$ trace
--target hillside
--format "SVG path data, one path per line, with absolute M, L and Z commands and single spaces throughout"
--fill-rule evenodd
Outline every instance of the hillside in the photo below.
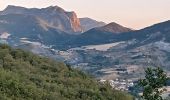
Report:
M 53 26 L 49 25 L 38 17 L 34 16 L 18 14 L 9 14 L 7 15 L 1 15 L 0 18 L 0 35 L 4 35 L 2 34 L 7 33 L 10 35 L 7 37 L 2 39 L 6 39 L 7 40 L 9 44 L 14 45 L 20 45 L 23 43 L 22 38 L 28 39 L 27 40 L 27 41 L 43 43 L 46 45 L 53 45 L 60 46 L 56 44 L 61 44 L 67 41 L 62 41 L 65 40 L 66 40 L 72 36 L 62 31 L 60 31 L 54 28 Z
M 3 100 L 57 100 L 132 100 L 132 97 L 127 94 L 122 93 L 117 91 L 111 90 L 109 86 L 100 85 L 93 79 L 87 75 L 82 72 L 75 69 L 72 69 L 71 67 L 60 62 L 54 62 L 53 60 L 35 55 L 29 52 L 26 52 L 22 50 L 18 49 L 13 49 L 9 47 L 6 45 L 0 45 L 0 99 Z

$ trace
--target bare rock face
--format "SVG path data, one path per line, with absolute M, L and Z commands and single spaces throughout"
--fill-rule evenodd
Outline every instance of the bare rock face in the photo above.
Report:
M 82 30 L 79 19 L 78 20 L 77 16 L 75 12 L 68 12 L 61 8 L 57 6 L 52 6 L 45 8 L 40 9 L 34 8 L 30 8 L 32 9 L 22 7 L 14 6 L 8 6 L 5 10 L 1 12 L 1 15 L 14 14 L 19 14 L 30 15 L 35 16 L 40 18 L 50 25 L 50 26 L 54 26 L 53 27 L 60 30 L 71 34 L 76 33 L 81 33 L 82 31 Z
M 74 12 L 68 12 L 67 14 L 70 20 L 71 25 L 72 29 L 76 32 L 81 32 L 82 30 L 80 23 L 80 21 L 77 17 L 76 13 Z

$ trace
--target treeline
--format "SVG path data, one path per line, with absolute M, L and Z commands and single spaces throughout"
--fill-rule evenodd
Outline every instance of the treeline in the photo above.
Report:
M 48 58 L 43 57 L 18 49 L 13 49 L 7 45 L 1 44 L 0 47 L 0 100 L 132 100 L 132 96 L 131 95 L 114 90 L 113 91 L 109 85 L 102 85 L 100 84 L 94 79 L 82 72 L 78 70 L 72 68 L 68 65 L 66 65 L 63 63 L 54 61 Z

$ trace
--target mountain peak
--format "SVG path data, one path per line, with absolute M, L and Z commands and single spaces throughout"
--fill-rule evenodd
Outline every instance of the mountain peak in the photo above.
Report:
M 28 8 L 16 6 L 11 5 L 7 5 L 9 6 L 4 10 L 1 12 L 0 13 L 1 15 L 14 14 L 28 15 L 35 16 L 40 18 L 50 25 L 51 26 L 56 27 L 54 28 L 61 30 L 59 31 L 64 31 L 64 32 L 72 34 L 73 33 L 81 33 L 82 31 L 82 29 L 80 23 L 79 18 L 77 18 L 77 16 L 75 12 L 68 12 L 61 8 L 62 7 L 56 6 L 52 6 L 44 8 L 38 9 L 40 8 Z
M 64 9 L 56 5 L 54 6 L 50 6 L 46 8 L 41 8 L 44 9 L 48 9 L 58 11 L 62 12 L 66 12 Z
M 25 8 L 23 7 L 13 5 L 9 5 L 5 8 L 7 9 L 8 8 Z
M 15 10 L 16 9 L 25 10 L 26 8 L 18 6 L 12 5 L 8 5 L 4 10 L 4 11 Z
M 106 25 L 107 26 L 116 26 L 114 25 L 118 26 L 122 26 L 114 22 L 112 22 Z
M 110 23 L 102 27 L 96 28 L 98 30 L 112 33 L 119 33 L 128 32 L 132 31 L 132 29 L 125 27 L 114 22 Z

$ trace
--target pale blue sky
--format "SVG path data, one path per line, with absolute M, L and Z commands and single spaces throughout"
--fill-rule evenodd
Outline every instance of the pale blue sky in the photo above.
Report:
M 170 0 L 0 0 L 0 10 L 2 10 L 8 5 L 15 5 L 27 7 L 32 8 L 32 7 L 36 7 L 40 8 L 45 7 L 52 5 L 57 5 L 63 8 L 68 11 L 74 11 L 77 13 L 78 17 L 88 17 L 93 18 L 97 20 L 107 22 L 107 23 L 112 22 L 116 22 L 123 25 L 131 28 L 138 29 L 142 28 L 146 26 L 152 25 L 152 24 L 168 20 L 170 20 Z

